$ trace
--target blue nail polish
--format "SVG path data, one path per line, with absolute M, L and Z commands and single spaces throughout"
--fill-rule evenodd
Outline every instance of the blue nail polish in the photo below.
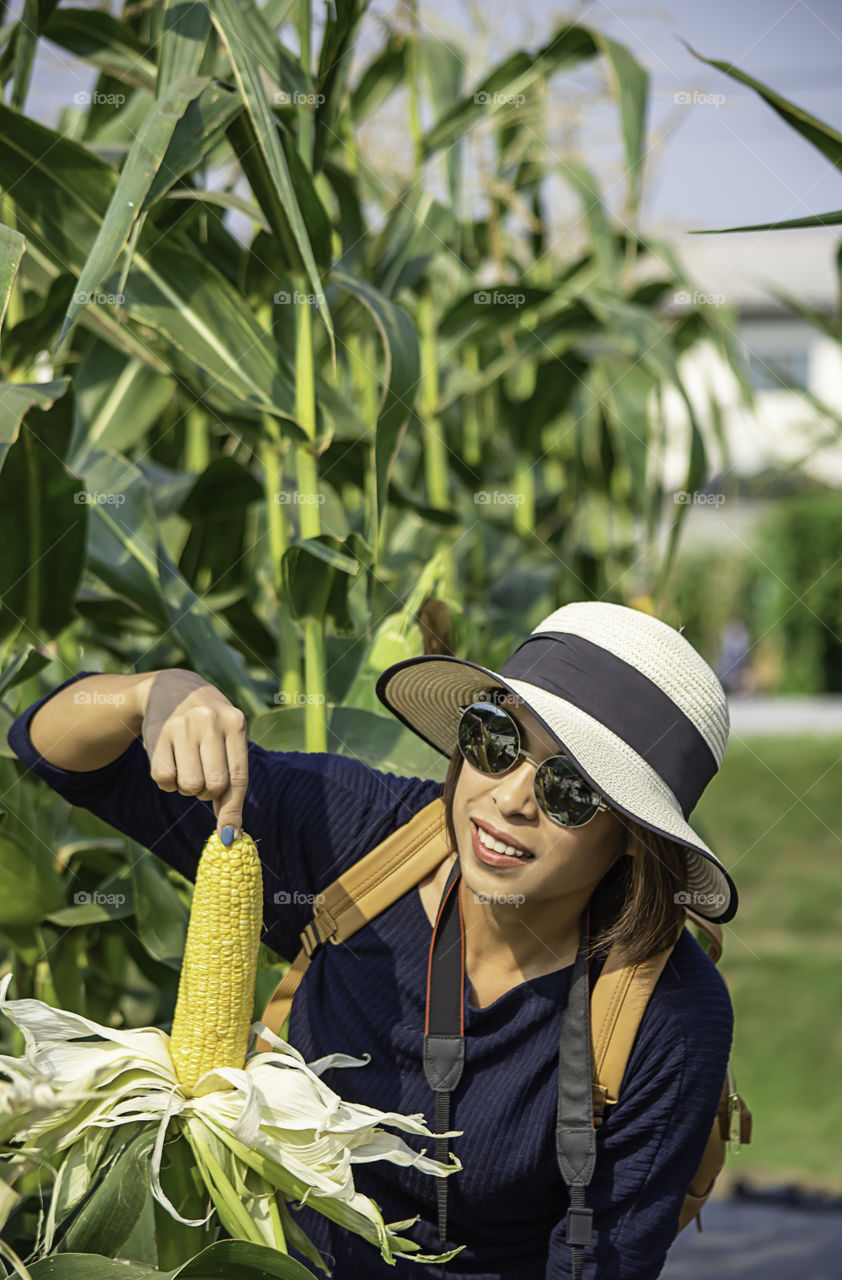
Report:
M 221 835 L 221 839 L 226 846 L 230 846 L 234 840 L 234 826 L 226 825 L 222 830 Z

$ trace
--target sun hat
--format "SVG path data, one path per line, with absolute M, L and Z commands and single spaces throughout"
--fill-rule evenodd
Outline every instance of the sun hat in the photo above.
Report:
M 401 722 L 448 758 L 456 751 L 460 706 L 505 690 L 524 703 L 576 764 L 586 779 L 614 809 L 680 846 L 687 864 L 688 883 L 678 899 L 692 911 L 720 924 L 732 920 L 738 908 L 738 890 L 724 866 L 687 820 L 708 783 L 722 764 L 730 727 L 727 696 L 714 671 L 679 631 L 643 610 L 606 602 L 586 601 L 563 605 L 543 619 L 512 653 L 498 673 L 456 656 L 429 654 L 397 661 L 382 672 L 374 686 L 379 699 Z

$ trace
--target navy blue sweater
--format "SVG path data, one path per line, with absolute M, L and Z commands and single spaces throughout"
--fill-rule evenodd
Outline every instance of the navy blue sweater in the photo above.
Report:
M 451 1128 L 465 1131 L 450 1141 L 464 1168 L 448 1178 L 448 1245 L 467 1245 L 445 1268 L 451 1280 L 562 1280 L 571 1275 L 571 1252 L 563 1237 L 568 1195 L 554 1154 L 558 1048 L 573 966 L 522 982 L 482 1009 L 465 1002 L 466 1063 L 461 1082 L 451 1097 Z M 661 1272 L 687 1188 L 702 1157 L 717 1108 L 732 1042 L 733 1012 L 725 982 L 694 937 L 685 929 L 646 1007 L 619 1095 L 598 1133 L 596 1170 L 585 1200 L 594 1209 L 592 1245 L 585 1251 L 584 1280 L 654 1280 Z M 364 1068 L 334 1068 L 323 1077 L 342 1097 L 386 1110 L 423 1114 L 434 1129 L 434 1099 L 422 1068 L 427 959 L 432 929 L 415 887 L 348 940 L 318 951 L 297 990 L 290 1021 L 290 1040 L 309 1062 L 332 1052 L 373 1056 Z M 351 758 L 331 754 L 270 751 L 251 741 L 243 827 L 256 839 L 264 870 L 264 942 L 281 956 L 293 959 L 316 894 L 443 790 L 443 783 L 382 772 Z M 28 727 L 35 710 L 67 680 L 21 713 L 7 738 L 22 763 L 71 803 L 92 812 L 193 880 L 200 851 L 215 825 L 212 803 L 160 790 L 150 777 L 148 758 L 139 737 L 111 764 L 83 773 L 49 765 L 32 746 Z M 354 1165 L 355 1185 L 379 1204 L 387 1223 L 422 1214 L 408 1234 L 426 1251 L 437 1252 L 436 1179 L 413 1169 L 377 1162 Z M 336 1259 L 335 1280 L 421 1275 L 418 1264 L 401 1259 L 390 1268 L 372 1245 L 304 1206 L 295 1216 L 323 1253 Z M 433 1140 L 407 1134 L 408 1145 L 433 1155 Z

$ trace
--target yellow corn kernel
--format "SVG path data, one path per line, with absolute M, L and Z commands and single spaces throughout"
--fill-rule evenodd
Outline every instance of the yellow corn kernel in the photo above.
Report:
M 262 913 L 262 869 L 254 841 L 244 832 L 227 848 L 215 829 L 206 843 L 198 865 L 170 1043 L 172 1061 L 180 1084 L 189 1093 L 204 1073 L 218 1067 L 243 1068 L 253 1007 Z

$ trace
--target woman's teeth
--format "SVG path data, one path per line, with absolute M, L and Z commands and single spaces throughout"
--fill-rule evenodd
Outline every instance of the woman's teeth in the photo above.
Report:
M 526 860 L 532 858 L 533 855 L 501 841 L 493 837 L 486 831 L 477 825 L 478 838 L 485 847 L 493 851 Z

